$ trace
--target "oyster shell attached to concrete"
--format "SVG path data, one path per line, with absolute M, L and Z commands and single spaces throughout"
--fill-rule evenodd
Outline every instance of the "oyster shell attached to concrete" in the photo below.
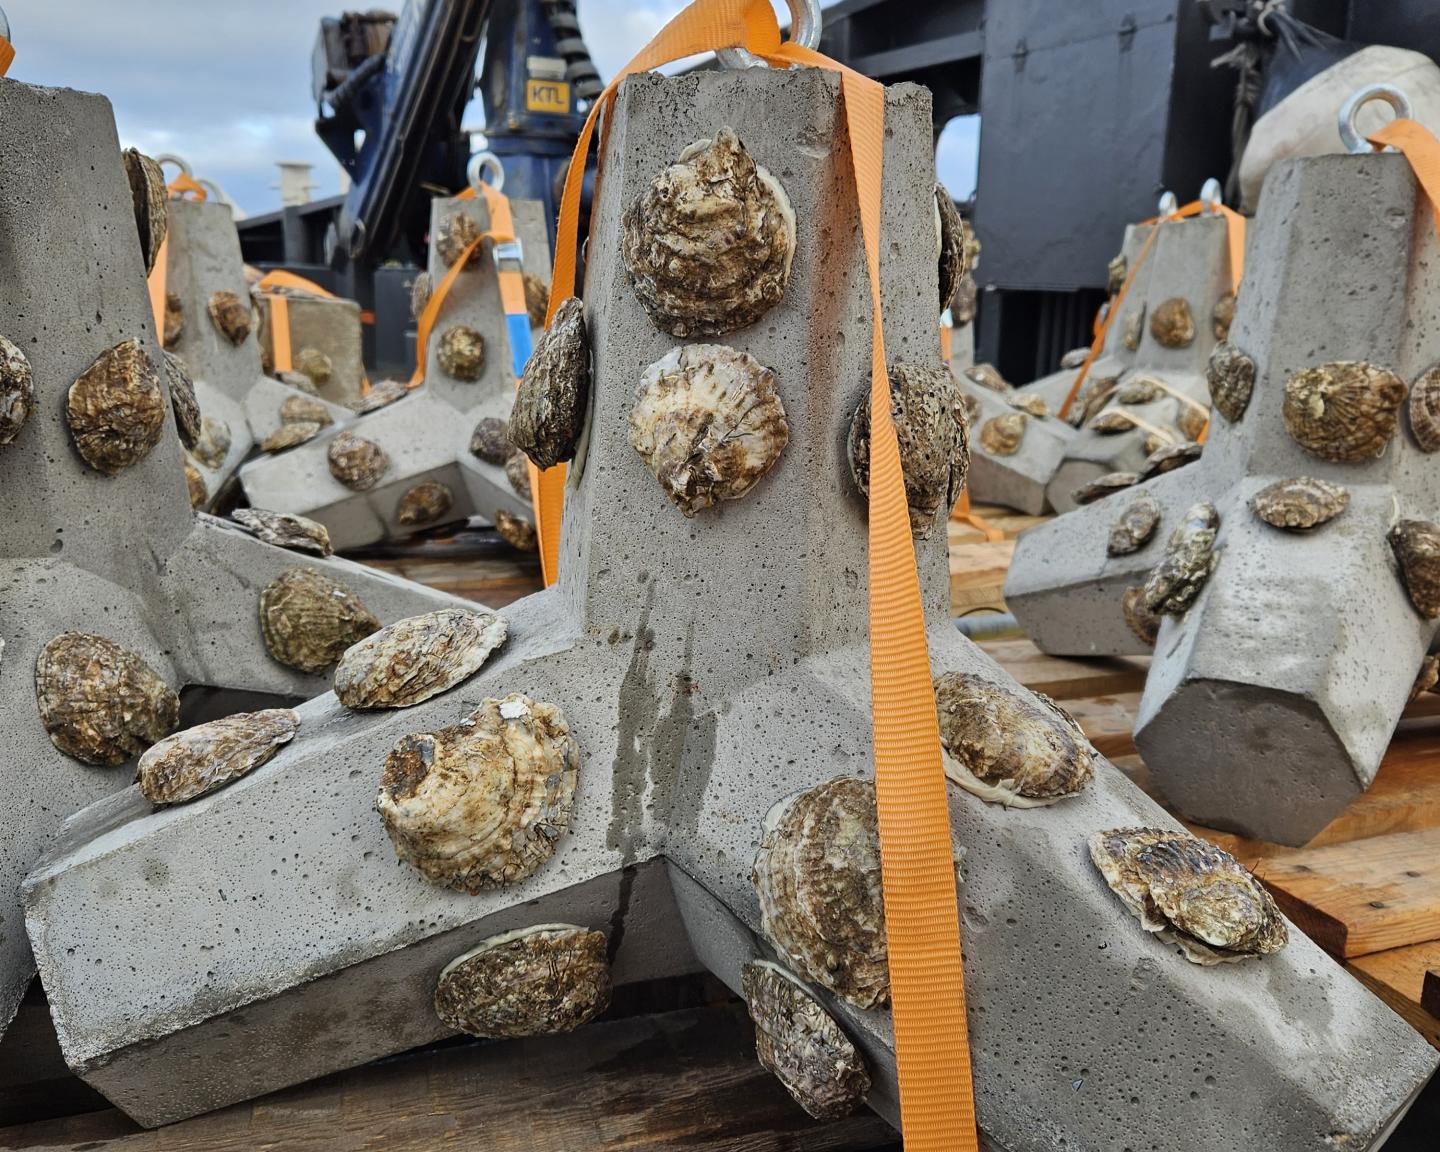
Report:
M 479 459 L 502 468 L 515 453 L 515 448 L 508 439 L 508 421 L 494 417 L 484 417 L 478 421 L 472 433 L 469 445 L 470 452 Z
M 1194 602 L 1219 559 L 1214 548 L 1219 526 L 1219 516 L 1213 504 L 1201 502 L 1188 509 L 1181 522 L 1171 533 L 1165 555 L 1149 575 L 1144 586 L 1144 604 L 1149 613 L 1183 615 Z
M 746 964 L 742 970 L 742 992 L 754 1025 L 757 1057 L 762 1066 L 772 1073 L 808 1114 L 818 1120 L 837 1120 L 857 1110 L 872 1085 L 864 1058 L 831 1015 L 805 987 L 778 966 L 765 960 Z
M 1105 474 L 1093 481 L 1081 486 L 1073 491 L 1072 496 L 1077 505 L 1085 505 L 1096 501 L 1114 493 L 1133 486 L 1141 480 L 1138 472 L 1119 471 Z
M 260 627 L 265 644 L 271 656 L 281 663 L 308 673 L 320 673 L 332 666 L 350 646 L 381 628 L 379 621 L 350 589 L 315 569 L 296 566 L 280 574 L 262 590 L 259 600 Z
M 580 762 L 580 753 L 559 707 L 516 694 L 501 700 L 489 698 L 466 720 L 434 733 L 413 733 L 402 737 L 387 758 L 376 805 L 400 859 L 410 862 L 429 882 L 473 893 L 521 882 L 548 860 L 559 837 L 567 830 Z
M 1088 422 L 1088 430 L 1104 435 L 1112 435 L 1127 432 L 1137 427 L 1133 418 L 1128 412 L 1113 408 L 1101 412 Z
M 1069 422 L 1077 427 L 1084 424 L 1099 414 L 1113 397 L 1119 386 L 1119 376 L 1097 376 L 1088 379 L 1077 396 L 1068 415 Z
M 390 405 L 407 395 L 409 390 L 403 383 L 387 380 L 375 384 L 350 406 L 356 414 L 363 415 Z
M 958 394 L 959 407 L 966 424 L 967 434 L 967 445 L 969 441 L 969 430 L 974 428 L 976 423 L 982 417 L 982 409 L 980 403 L 973 395 L 963 391 Z
M 434 481 L 425 481 L 414 486 L 404 493 L 397 505 L 395 515 L 397 523 L 403 526 L 416 526 L 436 521 L 449 512 L 453 504 L 453 494 L 448 486 Z
M 1071 349 L 1060 358 L 1059 367 L 1063 370 L 1072 370 L 1081 368 L 1089 357 L 1091 350 L 1089 346 L 1082 346 Z
M 519 385 L 509 420 L 510 441 L 542 470 L 573 459 L 585 420 L 590 390 L 590 359 L 583 304 L 573 295 L 560 304 L 551 325 L 537 343 Z
M 1440 681 L 1440 655 L 1431 655 L 1427 654 L 1423 659 L 1419 670 L 1410 692 L 1407 703 L 1413 702 L 1422 694 L 1427 691 L 1433 690 Z
M 187 484 L 189 501 L 192 508 L 197 510 L 203 507 L 208 498 L 208 491 L 205 480 L 198 467 L 187 453 L 183 460 L 183 468 Z
M 776 389 L 774 373 L 748 354 L 723 345 L 693 344 L 673 349 L 645 370 L 630 415 L 629 441 L 656 477 L 667 497 L 688 517 L 720 501 L 738 499 L 746 495 L 778 459 L 790 436 L 784 408 Z
M 452 267 L 464 255 L 465 249 L 481 237 L 482 230 L 473 218 L 463 210 L 455 210 L 440 226 L 435 241 L 437 252 L 447 267 Z M 483 246 L 476 246 L 466 263 L 466 269 L 473 269 L 480 266 L 483 256 Z
M 795 218 L 784 189 L 747 151 L 731 128 L 724 127 L 713 140 L 700 140 L 683 149 L 676 163 L 665 169 L 623 214 L 621 254 L 636 295 L 655 327 L 675 337 L 712 336 L 737 330 L 755 322 L 783 297 L 796 242 Z
M 294 550 L 310 552 L 322 556 L 332 555 L 332 548 L 325 525 L 300 515 L 252 508 L 242 508 L 234 511 L 231 515 L 234 522 L 265 543 Z
M 1122 329 L 1122 344 L 1127 350 L 1134 351 L 1138 350 L 1143 335 L 1146 306 L 1142 303 L 1138 309 L 1133 309 L 1124 317 Z
M 67 396 L 66 417 L 77 451 L 90 466 L 108 475 L 115 475 L 145 458 L 162 437 L 165 418 L 165 402 L 156 368 L 137 339 L 127 339 L 104 352 L 72 383 Z
M 1015 411 L 991 418 L 981 426 L 979 436 L 980 446 L 988 453 L 994 456 L 1010 456 L 1018 451 L 1025 433 L 1028 417 L 1025 412 Z
M 1175 470 L 1199 459 L 1203 452 L 1203 446 L 1192 441 L 1162 445 L 1149 454 L 1141 467 L 1139 475 L 1142 481 Z
M 278 708 L 234 715 L 204 723 L 166 737 L 146 750 L 138 762 L 137 780 L 141 793 L 155 805 L 170 805 L 192 800 L 215 790 L 263 765 L 285 744 L 293 738 L 300 724 L 299 715 L 290 709 Z
M 1199 443 L 1209 423 L 1209 409 L 1202 406 L 1180 403 L 1175 420 L 1175 426 L 1186 440 Z
M 323 428 L 320 424 L 312 421 L 294 421 L 280 424 L 260 442 L 259 447 L 261 451 L 268 453 L 276 453 L 305 443 L 315 438 Z
M 167 210 L 168 194 L 162 169 L 155 160 L 132 147 L 123 151 L 122 157 L 132 197 L 132 204 L 147 276 L 152 271 L 167 231 Z
M 1233 321 L 1236 299 L 1234 293 L 1226 293 L 1217 302 L 1212 312 L 1212 330 L 1216 339 L 1222 341 L 1227 340 L 1230 328 Z
M 971 383 L 1004 396 L 1008 397 L 1013 390 L 1011 386 L 993 365 L 985 362 L 981 362 L 963 370 L 963 374 Z
M 530 272 L 523 272 L 522 278 L 527 314 L 532 329 L 545 327 L 546 316 L 548 312 L 550 291 L 549 286 L 540 276 Z
M 178 294 L 171 292 L 167 292 L 164 312 L 162 342 L 166 346 L 173 345 L 180 337 L 184 330 L 184 315 L 183 302 Z
M 951 306 L 968 266 L 965 238 L 965 225 L 951 197 L 943 185 L 937 182 L 935 188 L 939 241 L 939 311 L 943 311 Z
M 1440 452 L 1440 365 L 1436 365 L 1417 378 L 1410 390 L 1408 409 L 1411 431 L 1419 448 L 1426 453 Z
M 1115 388 L 1115 399 L 1119 404 L 1132 405 L 1151 403 L 1160 398 L 1164 393 L 1160 383 L 1151 376 L 1135 375 L 1125 379 Z
M 946 517 L 965 484 L 969 461 L 967 425 L 958 410 L 961 406 L 959 388 L 947 368 L 896 362 L 887 367 L 891 389 L 891 416 L 896 431 L 912 534 L 924 539 L 939 519 Z M 859 491 L 868 499 L 870 474 L 870 395 L 867 388 L 853 414 L 848 435 L 848 451 L 852 476 Z
M 354 710 L 412 707 L 455 686 L 472 677 L 507 636 L 507 621 L 493 613 L 457 608 L 447 608 L 396 621 L 352 645 L 340 658 L 334 675 L 334 690 L 341 703 Z
M 1306 530 L 1327 522 L 1346 510 L 1349 502 L 1349 493 L 1344 487 L 1316 478 L 1304 476 L 1277 481 L 1258 491 L 1250 501 L 1251 507 L 1261 520 L 1278 528 L 1296 530 Z
M 66 631 L 45 645 L 36 660 L 35 685 L 40 720 L 56 749 L 92 766 L 119 766 L 174 730 L 179 714 L 179 697 L 141 657 L 100 636 Z
M 412 318 L 418 322 L 431 297 L 432 291 L 432 282 L 428 271 L 419 271 L 412 283 L 410 306 Z
M 1153 647 L 1156 642 L 1161 622 L 1161 618 L 1146 607 L 1143 586 L 1128 586 L 1122 596 L 1122 615 L 1131 632 L 1147 646 Z
M 951 672 L 938 677 L 934 684 L 946 776 L 963 789 L 993 804 L 1025 808 L 1049 805 L 1078 793 L 1092 777 L 1094 752 L 1075 722 L 1048 698 L 1038 694 L 1032 698 L 970 673 Z
M 513 490 L 524 499 L 530 499 L 532 495 L 529 467 L 529 463 L 523 452 L 514 452 L 506 462 L 504 470 L 508 481 Z
M 1122 252 L 1111 259 L 1107 266 L 1107 295 L 1112 298 L 1120 293 L 1123 287 L 1128 274 L 1128 260 L 1126 254 Z
M 231 446 L 231 435 L 227 424 L 223 421 L 208 417 L 202 417 L 200 434 L 192 450 L 197 460 L 207 468 L 218 469 L 223 465 Z
M 494 518 L 494 525 L 498 534 L 515 549 L 524 552 L 532 552 L 538 550 L 538 536 L 535 528 L 528 520 L 511 514 L 504 510 L 497 509 Z
M 219 332 L 233 345 L 237 346 L 245 342 L 251 332 L 252 314 L 250 303 L 231 290 L 218 290 L 210 296 L 207 306 L 212 321 Z
M 1012 407 L 1038 418 L 1046 418 L 1052 414 L 1046 401 L 1043 397 L 1032 393 L 1016 392 L 1007 398 Z
M 277 372 L 275 377 L 288 386 L 308 395 L 318 396 L 318 388 L 314 381 L 303 373 L 291 369 Z
M 1288 943 L 1288 929 L 1274 901 L 1262 885 L 1231 854 L 1186 832 L 1151 828 L 1123 828 L 1094 834 L 1089 841 L 1090 856 L 1110 887 L 1146 930 L 1179 947 L 1188 961 L 1207 966 L 1277 952 Z
M 455 325 L 445 330 L 438 344 L 437 357 L 441 369 L 452 378 L 465 382 L 476 382 L 482 377 L 485 355 L 485 344 L 483 336 L 476 329 L 463 325 Z
M 180 440 L 185 447 L 193 449 L 198 441 L 201 433 L 201 415 L 193 384 L 186 365 L 177 355 L 162 350 L 166 379 L 168 384 L 172 408 Z
M 449 1026 L 471 1035 L 489 1038 L 509 1038 L 570 1032 L 598 1016 L 609 1006 L 611 986 L 606 937 L 600 932 L 565 924 L 545 924 L 492 937 L 449 963 L 441 972 L 434 996 L 436 1014 Z
M 317 398 L 306 395 L 293 395 L 287 397 L 281 404 L 279 413 L 282 423 L 293 423 L 308 422 L 323 426 L 328 426 L 333 423 L 333 418 L 327 406 Z
M 35 403 L 32 369 L 22 351 L 5 337 L 0 336 L 0 446 L 11 443 L 18 434 L 33 410 Z
M 1162 518 L 1162 511 L 1159 503 L 1149 496 L 1140 496 L 1129 503 L 1110 529 L 1107 544 L 1107 553 L 1111 556 L 1127 555 L 1139 550 L 1152 538 Z
M 1399 408 L 1407 396 L 1407 387 L 1393 372 L 1362 361 L 1339 361 L 1305 369 L 1292 375 L 1286 383 L 1282 412 L 1287 431 L 1298 444 L 1320 458 L 1337 462 L 1360 462 L 1380 456 L 1396 429 Z
M 292 362 L 293 370 L 301 373 L 317 385 L 323 385 L 331 379 L 333 372 L 333 364 L 331 358 L 321 350 L 309 346 L 300 348 L 294 355 Z
M 759 900 L 762 932 L 789 966 L 806 979 L 823 986 L 858 1008 L 871 1009 L 889 999 L 889 979 L 874 784 L 849 777 L 838 777 L 777 802 L 766 816 L 763 837 L 754 862 L 752 880 Z
M 1182 297 L 1171 297 L 1161 302 L 1151 314 L 1149 326 L 1152 337 L 1164 348 L 1177 349 L 1188 347 L 1194 340 L 1196 329 L 1189 303 Z
M 354 491 L 364 491 L 372 489 L 389 468 L 389 457 L 379 445 L 352 432 L 342 431 L 331 440 L 327 452 L 329 471 L 337 481 Z
M 1408 519 L 1399 521 L 1390 531 L 1389 540 L 1399 566 L 1402 579 L 1414 607 L 1426 619 L 1440 618 L 1440 525 L 1427 521 Z

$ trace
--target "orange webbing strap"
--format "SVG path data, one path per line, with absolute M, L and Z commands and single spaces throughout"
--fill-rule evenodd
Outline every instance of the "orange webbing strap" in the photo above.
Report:
M 167 291 L 168 251 L 168 236 L 162 241 L 156 257 L 155 263 L 148 277 L 147 284 L 156 330 L 156 339 L 160 346 L 164 347 L 165 316 Z
M 1408 119 L 1395 119 L 1366 138 L 1377 147 L 1392 146 L 1405 155 L 1430 202 L 1436 221 L 1437 231 L 1440 231 L 1440 143 L 1430 131 L 1418 122 Z
M 6 75 L 15 57 L 15 50 L 9 40 L 0 35 L 0 76 Z
M 869 511 L 869 615 L 875 772 L 901 1121 L 907 1152 L 973 1152 L 978 1149 L 948 807 L 923 610 L 896 436 L 891 416 L 880 294 L 880 237 L 884 99 L 882 86 L 808 49 L 782 43 L 770 0 L 696 0 L 678 14 L 610 84 L 591 109 L 568 169 L 559 220 L 548 324 L 561 302 L 574 293 L 580 183 L 598 112 L 612 103 L 620 79 L 633 72 L 720 47 L 741 46 L 771 63 L 827 68 L 839 73 L 871 295 L 872 329 L 871 441 Z M 540 536 L 547 583 L 555 578 L 564 473 L 552 468 L 541 474 Z
M 266 293 L 270 303 L 270 314 L 273 366 L 277 374 L 290 371 L 293 367 L 292 354 L 291 324 L 288 309 L 288 297 L 281 293 Z
M 208 197 L 205 189 L 188 174 L 182 171 L 175 179 L 167 184 L 167 191 L 172 197 L 185 198 L 191 198 L 198 201 L 205 201 Z

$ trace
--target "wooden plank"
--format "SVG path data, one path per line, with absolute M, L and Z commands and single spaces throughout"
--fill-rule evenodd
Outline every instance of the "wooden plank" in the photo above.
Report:
M 959 616 L 982 610 L 998 612 L 1006 611 L 1003 598 L 1003 587 L 1015 545 L 1008 541 L 952 544 L 950 548 L 950 590 L 952 615 Z
M 1149 657 L 1101 658 L 1078 659 L 1052 656 L 1041 651 L 1029 639 L 1021 637 L 981 641 L 980 646 L 1022 685 L 1063 701 L 1083 697 L 1138 692 L 1143 689 L 1149 663 Z
M 1428 721 L 1415 724 L 1406 723 L 1392 742 L 1370 788 L 1354 800 L 1309 843 L 1315 847 L 1357 840 L 1374 836 L 1440 826 L 1440 728 Z
M 1426 963 L 1433 963 L 1435 967 L 1429 967 L 1424 976 L 1421 997 L 1421 1004 L 1424 1009 L 1433 1016 L 1440 1018 L 1440 942 L 1432 946 L 1437 947 L 1437 955 L 1428 959 Z
M 1053 514 L 1035 515 L 1020 513 L 998 505 L 979 504 L 972 506 L 972 511 L 994 529 L 1001 531 L 1007 539 L 1013 539 L 1028 528 L 1051 519 Z M 946 527 L 950 542 L 982 541 L 988 538 L 982 531 L 967 522 L 956 519 L 952 516 Z
M 414 1152 L 468 1148 L 497 1152 L 862 1152 L 900 1152 L 897 1136 L 881 1119 L 865 1111 L 844 1120 L 821 1124 L 810 1119 L 755 1060 L 751 1028 L 742 1005 L 733 1003 L 594 1024 L 571 1035 L 445 1047 L 363 1067 L 154 1131 L 141 1131 L 116 1109 L 0 1130 L 0 1148 L 30 1152 L 60 1152 L 81 1147 L 97 1152 L 238 1152 L 282 1148 L 289 1152 Z
M 1132 732 L 1139 705 L 1140 691 L 1098 695 L 1065 701 L 1063 706 L 1074 718 L 1099 753 L 1111 760 L 1137 754 Z
M 1261 860 L 1255 871 L 1275 895 L 1277 902 L 1302 930 L 1333 955 L 1349 958 L 1440 938 L 1440 827 L 1291 852 L 1283 857 Z
M 1355 958 L 1347 963 L 1347 969 L 1417 1030 L 1435 1047 L 1440 1048 L 1440 1014 L 1435 1011 L 1440 1005 L 1426 1001 L 1423 990 L 1428 969 L 1440 968 L 1440 941 L 1432 941 Z M 1440 987 L 1440 977 L 1434 982 Z
M 517 555 L 513 557 L 407 557 L 367 559 L 360 561 L 368 566 L 425 584 L 437 590 L 476 601 L 491 608 L 499 608 L 543 588 L 537 559 Z

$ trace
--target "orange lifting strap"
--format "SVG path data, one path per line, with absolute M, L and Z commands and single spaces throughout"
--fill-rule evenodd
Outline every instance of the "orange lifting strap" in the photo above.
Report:
M 333 294 L 314 282 L 287 271 L 278 269 L 267 272 L 258 282 L 263 295 L 270 301 L 270 317 L 273 328 L 272 337 L 272 359 L 276 373 L 289 371 L 293 368 L 291 330 L 287 296 L 282 292 L 274 291 L 279 288 L 290 288 L 325 298 L 333 298 Z
M 9 40 L 0 35 L 0 76 L 6 75 L 15 57 L 15 49 Z
M 167 291 L 166 282 L 168 266 L 168 234 L 157 252 L 155 264 L 148 277 L 147 283 L 156 330 L 156 338 L 162 349 L 164 345 L 164 320 Z M 205 191 L 189 174 L 183 172 L 167 185 L 167 193 L 172 197 L 184 198 L 188 197 L 203 201 L 208 197 Z
M 872 301 L 871 484 L 869 503 L 869 610 L 875 773 L 902 1128 L 907 1152 L 975 1152 L 977 1142 L 950 826 L 922 604 L 890 400 L 880 300 L 879 253 L 884 88 L 813 51 L 782 41 L 770 0 L 696 0 L 674 18 L 616 77 L 592 106 L 568 170 L 560 212 L 547 326 L 561 303 L 574 293 L 580 187 L 598 113 L 612 104 L 619 82 L 628 74 L 717 48 L 742 47 L 774 65 L 822 67 L 839 72 Z M 536 485 L 537 518 L 546 583 L 555 580 L 564 482 L 563 466 L 541 472 Z
M 1440 141 L 1423 125 L 1408 119 L 1395 119 L 1366 138 L 1379 149 L 1390 145 L 1405 155 L 1430 202 L 1436 221 L 1437 231 L 1440 231 Z

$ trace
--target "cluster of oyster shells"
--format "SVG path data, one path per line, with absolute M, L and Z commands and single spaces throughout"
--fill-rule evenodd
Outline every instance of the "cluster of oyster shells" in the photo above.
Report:
M 66 417 L 76 449 L 87 464 L 106 475 L 115 475 L 145 458 L 162 437 L 165 418 L 164 394 L 156 368 L 138 340 L 132 337 L 103 352 L 72 384 L 67 395 Z
M 174 730 L 179 716 L 179 697 L 143 658 L 104 637 L 68 631 L 47 642 L 36 660 L 35 684 L 40 720 L 56 749 L 89 765 L 118 766 L 141 752 Z
M 354 710 L 393 709 L 414 706 L 454 687 L 476 674 L 491 653 L 504 643 L 507 633 L 506 620 L 491 613 L 461 608 L 446 608 L 397 621 L 352 644 L 339 658 L 334 675 L 334 691 L 342 704 Z
M 353 592 L 327 575 L 313 568 L 295 567 L 280 574 L 262 590 L 259 600 L 259 615 L 262 637 L 270 655 L 281 663 L 307 673 L 321 673 L 337 662 L 347 648 L 380 629 L 380 622 Z
M 296 734 L 300 721 L 294 710 L 278 708 L 237 714 L 189 728 L 159 741 L 142 753 L 137 768 L 137 781 L 143 795 L 155 805 L 170 805 L 190 801 L 215 790 L 263 765 Z

